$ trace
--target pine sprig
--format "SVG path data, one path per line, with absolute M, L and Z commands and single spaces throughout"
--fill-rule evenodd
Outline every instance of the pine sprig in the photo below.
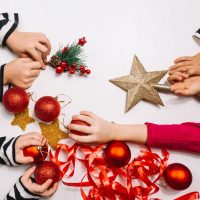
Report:
M 83 54 L 83 50 L 82 48 L 87 41 L 86 42 L 85 37 L 79 39 L 78 43 L 75 43 L 75 42 L 70 45 L 68 45 L 63 48 L 58 50 L 51 58 L 50 63 L 49 61 L 50 66 L 51 66 L 56 69 L 56 73 L 59 74 L 60 74 L 67 71 L 71 74 L 73 74 L 76 72 L 80 72 L 80 74 L 90 74 L 90 70 L 85 66 L 85 62 Z

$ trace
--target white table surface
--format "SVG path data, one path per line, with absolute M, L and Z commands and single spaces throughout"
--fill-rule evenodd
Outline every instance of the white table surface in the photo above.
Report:
M 193 98 L 181 98 L 171 94 L 167 94 L 159 93 L 166 107 L 158 107 L 145 102 L 140 102 L 132 109 L 128 113 L 124 113 L 125 107 L 126 93 L 112 84 L 108 82 L 109 79 L 129 74 L 131 67 L 132 59 L 135 53 L 144 65 L 147 71 L 162 70 L 167 69 L 175 58 L 186 55 L 193 55 L 199 51 L 200 47 L 199 43 L 192 38 L 193 33 L 200 27 L 200 1 L 198 0 L 128 0 L 124 1 L 116 0 L 103 0 L 99 1 L 89 0 L 75 0 L 71 1 L 63 0 L 54 1 L 26 0 L 17 1 L 13 0 L 0 0 L 0 12 L 18 12 L 20 15 L 20 21 L 19 30 L 26 31 L 43 32 L 50 38 L 52 45 L 52 54 L 57 50 L 60 44 L 70 43 L 83 36 L 87 37 L 88 42 L 84 49 L 87 56 L 87 63 L 93 73 L 86 78 L 82 78 L 76 76 L 68 77 L 65 73 L 58 78 L 52 68 L 42 72 L 39 77 L 34 83 L 30 90 L 36 93 L 38 97 L 45 95 L 50 95 L 55 96 L 61 93 L 69 95 L 72 99 L 72 103 L 64 110 L 68 121 L 72 115 L 77 113 L 81 110 L 90 110 L 108 120 L 123 123 L 142 123 L 146 122 L 163 123 L 179 123 L 189 121 L 199 121 L 199 117 L 200 103 Z M 193 176 L 193 181 L 191 186 L 187 190 L 178 192 L 170 189 L 162 189 L 154 196 L 165 200 L 174 198 L 191 191 L 200 191 L 200 156 L 192 153 L 186 153 L 175 151 L 171 151 L 169 163 L 176 162 L 180 162 L 188 166 L 192 172 Z M 7 166 L 0 166 L 0 199 L 3 199 L 9 190 L 23 172 L 26 167 L 21 166 L 15 168 L 11 168 Z M 5 112 L 4 108 L 0 104 L 0 125 L 1 129 L 0 136 L 23 134 L 19 128 L 10 125 L 12 116 Z M 70 188 L 60 184 L 58 190 L 50 199 L 52 200 L 81 199 L 79 188 Z M 5 48 L 0 50 L 0 63 L 2 64 L 16 57 Z M 40 131 L 39 126 L 35 123 L 28 126 L 26 132 L 33 131 Z M 131 149 L 139 150 L 141 147 L 134 145 L 130 145 Z M 33 102 L 30 107 L 32 113 L 33 111 Z M 161 81 L 162 82 L 166 81 L 166 77 Z

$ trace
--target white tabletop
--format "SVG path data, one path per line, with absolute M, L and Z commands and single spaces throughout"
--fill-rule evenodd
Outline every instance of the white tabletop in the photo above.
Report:
M 40 74 L 40 76 L 29 90 L 36 93 L 38 97 L 45 95 L 55 96 L 62 93 L 69 95 L 72 99 L 72 103 L 63 110 L 68 121 L 72 115 L 77 113 L 81 110 L 90 110 L 108 120 L 123 123 L 142 123 L 146 122 L 163 123 L 179 123 L 189 121 L 198 121 L 200 105 L 198 101 L 193 98 L 181 98 L 171 94 L 167 94 L 159 93 L 166 107 L 158 107 L 146 102 L 140 102 L 126 114 L 125 109 L 126 93 L 109 82 L 108 79 L 119 77 L 130 73 L 132 58 L 136 54 L 144 65 L 147 71 L 164 70 L 170 66 L 175 58 L 186 55 L 193 55 L 200 50 L 199 43 L 192 38 L 193 33 L 200 27 L 200 1 L 198 0 L 162 0 L 128 0 L 124 1 L 116 0 L 103 0 L 99 1 L 89 0 L 75 0 L 71 1 L 63 0 L 53 1 L 41 0 L 23 0 L 19 1 L 11 0 L 4 1 L 0 0 L 0 12 L 18 12 L 20 15 L 20 22 L 19 29 L 25 31 L 43 32 L 50 38 L 52 45 L 52 54 L 58 49 L 60 44 L 66 44 L 74 41 L 81 37 L 85 36 L 89 42 L 84 47 L 87 58 L 87 63 L 92 72 L 87 78 L 75 76 L 68 77 L 65 73 L 58 78 L 54 71 L 50 68 Z M 162 199 L 172 199 L 188 192 L 196 191 L 200 191 L 200 177 L 199 172 L 200 164 L 199 155 L 175 151 L 171 151 L 169 163 L 176 162 L 180 162 L 188 166 L 192 172 L 193 176 L 193 181 L 191 186 L 187 190 L 178 192 L 170 189 L 163 188 L 153 197 L 158 197 Z M 21 166 L 15 168 L 11 168 L 7 166 L 0 166 L 0 199 L 3 199 L 9 190 L 23 172 L 26 167 Z M 12 116 L 5 112 L 4 108 L 0 104 L 0 125 L 1 129 L 0 136 L 24 134 L 19 128 L 10 125 Z M 60 184 L 58 190 L 50 199 L 54 200 L 81 199 L 80 190 L 77 188 L 70 188 Z M 2 64 L 11 60 L 16 57 L 6 49 L 0 49 L 1 61 Z M 35 123 L 30 125 L 24 133 L 34 130 L 40 131 L 39 126 Z M 131 148 L 139 150 L 141 147 L 129 144 Z M 33 111 L 33 102 L 30 106 L 31 114 Z M 161 81 L 162 82 L 166 81 L 166 77 Z

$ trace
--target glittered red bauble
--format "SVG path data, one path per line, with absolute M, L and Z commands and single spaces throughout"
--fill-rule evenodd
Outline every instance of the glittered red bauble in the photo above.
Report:
M 74 124 L 86 126 L 91 126 L 89 124 L 83 121 L 79 120 L 73 120 L 69 123 L 72 124 Z M 70 130 L 70 134 L 71 133 L 78 135 L 86 135 L 86 134 L 78 131 L 72 130 Z
M 29 101 L 29 96 L 26 92 L 26 91 L 22 89 L 17 87 L 14 87 L 9 89 L 4 93 L 2 101 L 4 106 L 9 112 L 18 113 L 22 112 L 28 107 Z
M 106 162 L 108 166 L 113 167 L 121 167 L 125 166 L 129 163 L 131 156 L 131 152 L 127 144 L 123 142 L 117 141 L 113 141 L 109 143 L 108 144 L 106 148 L 104 153 L 105 159 Z
M 23 149 L 23 152 L 24 156 L 29 157 L 35 158 L 34 159 L 34 163 L 39 163 L 45 160 L 47 156 L 48 152 L 48 146 L 46 145 L 42 146 L 30 146 Z
M 37 117 L 41 120 L 45 122 L 49 122 L 53 121 L 59 116 L 61 108 L 59 102 L 54 98 L 50 96 L 46 96 L 42 97 L 36 102 L 34 110 Z
M 38 184 L 42 185 L 44 183 L 49 179 L 52 179 L 53 181 L 51 185 L 51 186 L 55 183 L 59 181 L 62 177 L 61 176 L 61 172 L 58 167 L 54 162 L 50 161 L 43 161 L 43 162 L 37 165 L 34 173 L 35 182 Z
M 174 163 L 169 165 L 168 165 L 163 174 L 165 180 L 168 185 L 172 188 L 176 190 L 184 190 L 188 188 L 191 184 L 192 180 L 192 176 L 191 172 L 185 165 L 178 163 Z

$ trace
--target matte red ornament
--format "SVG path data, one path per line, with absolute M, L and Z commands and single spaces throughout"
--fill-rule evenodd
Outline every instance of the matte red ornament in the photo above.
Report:
M 62 177 L 62 174 L 59 168 L 54 162 L 50 161 L 43 161 L 43 162 L 37 165 L 34 173 L 35 182 L 38 184 L 42 185 L 44 183 L 49 179 L 52 179 L 53 181 L 51 185 L 51 186 L 55 183 L 59 181 Z
M 79 120 L 73 120 L 69 123 L 72 124 L 74 124 L 86 126 L 91 126 L 89 124 L 83 121 Z M 71 133 L 78 135 L 86 135 L 86 134 L 78 131 L 72 130 L 70 130 L 70 134 Z
M 172 188 L 176 190 L 184 190 L 188 188 L 191 185 L 192 181 L 192 176 L 191 172 L 185 165 L 178 163 L 174 163 L 169 165 L 168 165 L 163 174 L 165 180 L 168 185 Z
M 29 96 L 27 92 L 24 89 L 16 87 L 14 87 L 9 89 L 4 93 L 2 101 L 5 108 L 10 112 L 16 113 L 20 113 L 24 111 L 28 107 L 29 103 Z
M 104 154 L 105 160 L 108 166 L 113 167 L 122 167 L 126 166 L 129 162 L 131 157 L 131 153 L 130 149 L 126 143 L 119 141 L 111 141 L 113 142 L 109 142 L 104 152 Z
M 59 116 L 61 108 L 59 103 L 56 99 L 56 98 L 49 96 L 45 96 L 43 97 L 42 97 L 36 102 L 34 110 L 37 117 L 41 120 L 45 122 L 49 122 L 53 121 Z
M 23 149 L 23 152 L 24 156 L 29 157 L 35 158 L 34 159 L 34 163 L 36 163 L 36 164 L 41 162 L 45 160 L 48 154 L 48 146 L 46 145 L 42 146 L 30 146 Z

